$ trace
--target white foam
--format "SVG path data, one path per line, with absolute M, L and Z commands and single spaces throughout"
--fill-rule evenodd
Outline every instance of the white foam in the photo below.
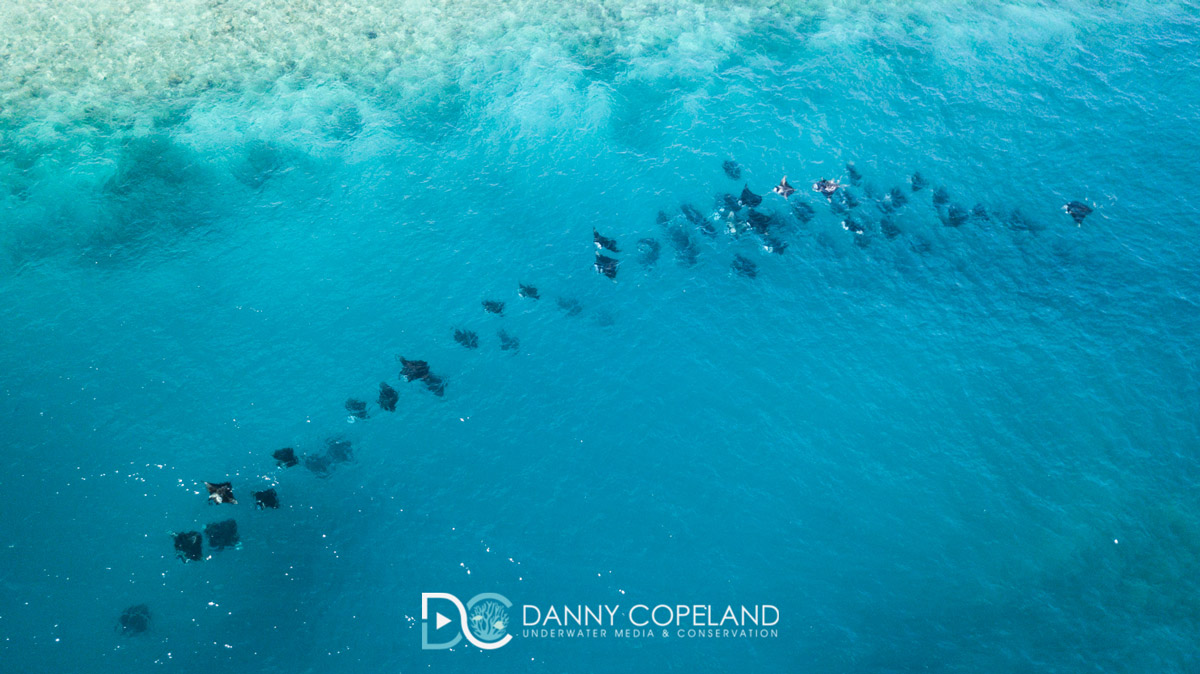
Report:
M 550 138 L 582 139 L 623 134 L 622 99 L 641 90 L 665 97 L 664 123 L 685 126 L 701 112 L 712 90 L 754 96 L 720 74 L 733 57 L 755 70 L 777 67 L 769 53 L 756 53 L 754 37 L 775 33 L 796 40 L 796 48 L 829 53 L 829 62 L 793 76 L 814 77 L 843 58 L 914 38 L 932 55 L 973 70 L 974 44 L 1021 59 L 1068 50 L 1092 2 L 1072 2 L 1068 8 L 1031 0 L 966 7 L 951 0 L 900 3 L 877 0 L 758 0 L 733 5 L 715 0 L 595 0 L 590 2 L 465 0 L 248 0 L 13 0 L 0 6 L 0 175 L 0 208 L 10 215 L 0 235 L 0 250 L 43 245 L 45 222 L 71 223 L 88 237 L 121 219 L 93 208 L 108 183 L 131 165 L 127 140 L 161 134 L 190 165 L 225 176 L 231 157 L 267 143 L 278 152 L 347 159 L 403 150 L 404 142 L 427 143 L 453 131 L 480 135 L 484 145 L 533 147 Z M 1170 11 L 1166 4 L 1140 2 L 1138 12 L 1160 15 Z

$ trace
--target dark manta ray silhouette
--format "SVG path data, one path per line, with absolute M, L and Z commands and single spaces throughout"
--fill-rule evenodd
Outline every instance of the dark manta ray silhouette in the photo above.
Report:
M 705 222 L 705 218 L 700 212 L 700 211 L 690 204 L 683 204 L 681 207 L 681 211 L 690 222 L 698 225 Z
M 901 229 L 896 225 L 894 217 L 890 214 L 885 214 L 880 221 L 880 227 L 881 231 L 888 239 L 892 239 L 901 234 Z
M 132 636 L 146 632 L 149 628 L 151 615 L 148 606 L 144 604 L 140 604 L 125 609 L 120 616 L 118 626 L 121 633 L 126 636 Z
M 360 419 L 368 419 L 367 406 L 366 402 L 352 398 L 345 401 L 345 409 L 350 412 L 351 416 Z
M 594 239 L 594 243 L 597 249 L 606 249 L 613 252 L 620 252 L 615 240 L 599 234 L 597 230 L 593 229 Z
M 719 194 L 716 200 L 715 210 L 719 213 L 737 213 L 742 207 L 740 201 L 731 194 L 727 193 Z
M 958 227 L 967 222 L 969 217 L 969 213 L 965 208 L 958 204 L 950 204 L 943 222 L 947 226 Z
M 231 483 L 227 482 L 219 483 L 214 483 L 204 482 L 208 492 L 208 499 L 216 504 L 221 504 L 225 503 L 234 504 L 238 504 L 232 491 Z
M 210 547 L 219 550 L 238 545 L 240 539 L 238 534 L 236 521 L 232 519 L 222 521 L 208 524 L 205 528 L 205 534 L 208 539 Z
M 277 461 L 277 465 L 281 467 L 293 467 L 297 465 L 298 461 L 294 449 L 289 447 L 277 450 L 272 454 L 273 458 Z
M 556 301 L 557 306 L 566 313 L 567 316 L 577 316 L 582 312 L 583 308 L 581 304 L 577 300 L 570 298 L 559 297 Z
M 1005 219 L 1011 228 L 1020 231 L 1042 231 L 1045 227 L 1043 224 L 1034 220 L 1018 208 L 1010 211 Z
M 763 248 L 768 252 L 776 254 L 783 254 L 786 250 L 788 246 L 787 242 L 772 234 L 763 235 Z
M 643 238 L 638 240 L 639 259 L 642 264 L 647 267 L 653 266 L 659 258 L 660 254 L 661 246 L 658 241 L 652 238 Z
M 813 190 L 820 193 L 830 199 L 832 196 L 841 186 L 837 181 L 822 178 L 813 184 Z
M 352 442 L 340 436 L 326 438 L 324 451 L 320 453 L 306 454 L 304 458 L 304 466 L 319 477 L 325 478 L 331 475 L 337 464 L 345 463 L 353 460 L 353 447 Z
M 1077 201 L 1072 201 L 1063 206 L 1063 211 L 1070 215 L 1077 225 L 1081 225 L 1084 219 L 1093 212 L 1093 209 L 1084 203 Z
M 444 397 L 446 383 L 440 376 L 430 373 L 423 378 L 427 389 L 435 395 L 439 397 Z
M 741 169 L 737 162 L 733 160 L 725 160 L 722 164 L 722 168 L 727 177 L 733 180 L 739 180 L 742 174 Z
M 903 207 L 908 203 L 908 198 L 899 187 L 894 187 L 889 192 L 884 203 L 885 203 L 884 210 L 892 210 Z
M 736 273 L 744 277 L 751 278 L 755 278 L 757 274 L 757 266 L 755 262 L 739 254 L 734 257 L 730 268 Z
M 279 508 L 277 492 L 273 487 L 266 490 L 253 493 L 257 509 L 275 509 Z
M 862 180 L 863 176 L 857 169 L 853 162 L 848 162 L 845 167 L 849 179 L 852 184 L 857 186 Z
M 752 209 L 748 213 L 747 221 L 751 229 L 757 233 L 762 234 L 766 234 L 774 220 L 768 215 Z
M 306 454 L 304 457 L 304 464 L 307 469 L 319 477 L 328 477 L 332 471 L 332 462 L 328 456 L 324 454 Z
M 741 214 L 742 206 L 730 193 L 716 195 L 711 218 L 714 222 L 720 222 L 725 232 L 735 236 L 743 230 L 745 225 L 744 218 Z
M 935 206 L 942 206 L 948 204 L 950 200 L 950 196 L 947 190 L 944 187 L 940 186 L 933 192 L 932 201 Z
M 696 208 L 690 204 L 682 204 L 681 210 L 690 223 L 698 227 L 702 233 L 708 236 L 715 236 L 717 232 L 715 228 L 709 220 Z
M 414 360 L 408 360 L 400 356 L 396 356 L 403 367 L 400 374 L 408 383 L 418 379 L 425 382 L 426 388 L 439 397 L 443 396 L 445 391 L 445 383 L 442 378 L 432 373 L 426 361 Z
M 812 220 L 815 215 L 815 210 L 806 202 L 801 201 L 793 204 L 793 213 L 798 220 L 802 223 L 806 223 Z
M 520 342 L 518 338 L 511 335 L 501 328 L 497 334 L 500 341 L 501 349 L 507 351 L 519 351 L 520 346 Z
M 755 207 L 761 204 L 762 198 L 761 196 L 755 194 L 748 189 L 748 185 L 745 185 L 740 197 L 739 202 L 742 206 Z
M 518 293 L 520 297 L 537 300 L 539 297 L 538 289 L 534 286 L 523 284 L 519 284 L 519 288 Z
M 423 379 L 430 374 L 430 369 L 426 361 L 418 360 L 408 360 L 399 355 L 398 359 L 402 366 L 400 376 L 404 378 L 407 382 L 411 382 L 415 380 Z
M 332 437 L 326 439 L 326 455 L 333 461 L 337 463 L 343 463 L 352 460 L 353 456 L 353 447 L 352 442 L 342 437 Z
M 386 411 L 395 411 L 399 396 L 396 390 L 385 382 L 380 382 L 380 392 L 378 402 L 381 408 Z
M 667 235 L 670 242 L 676 251 L 676 258 L 678 262 L 686 266 L 693 266 L 697 261 L 699 250 L 695 243 L 685 228 L 681 225 L 676 225 L 667 229 Z
M 928 182 L 918 170 L 911 177 L 911 191 L 916 192 L 928 186 Z
M 594 268 L 600 273 L 610 279 L 615 280 L 617 276 L 617 269 L 619 262 L 615 259 L 604 255 L 597 252 L 595 258 Z
M 172 534 L 175 549 L 179 558 L 186 563 L 188 561 L 199 561 L 203 558 L 202 551 L 202 537 L 200 533 L 195 531 L 176 533 Z
M 786 199 L 792 195 L 795 191 L 795 190 L 792 186 L 788 184 L 786 175 L 781 180 L 780 184 L 773 188 L 774 193 Z
M 456 342 L 465 347 L 470 349 L 474 349 L 478 348 L 479 341 L 476 333 L 472 331 L 455 329 L 454 338 Z
M 491 300 L 483 300 L 482 305 L 486 312 L 503 316 L 505 306 L 504 302 Z

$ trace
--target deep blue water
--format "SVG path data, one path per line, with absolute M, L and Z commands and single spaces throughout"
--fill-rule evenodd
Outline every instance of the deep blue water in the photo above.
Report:
M 224 86 L 119 110 L 113 123 L 0 116 L 0 488 L 0 670 L 65 672 L 726 671 L 861 672 L 1188 672 L 1200 669 L 1200 372 L 1200 278 L 1195 241 L 1200 181 L 1200 9 L 1193 3 L 984 3 L 784 5 L 736 23 L 724 7 L 676 22 L 679 7 L 632 6 L 619 22 L 610 5 L 594 21 L 618 37 L 657 35 L 645 45 L 598 56 L 530 11 L 469 37 L 436 68 L 446 79 L 369 85 L 313 70 L 254 87 Z M 497 652 L 420 650 L 420 594 L 500 592 L 519 603 L 767 603 L 780 607 L 779 636 L 765 639 L 515 640 Z M 693 267 L 680 263 L 655 215 L 690 203 L 710 214 L 714 197 L 746 182 L 779 219 L 784 254 L 765 252 L 760 237 L 692 234 L 700 253 Z M 843 177 L 850 160 L 881 193 L 897 185 L 909 196 L 892 239 L 879 230 L 880 211 L 857 185 L 865 246 L 809 185 L 819 177 Z M 243 545 L 182 565 L 167 534 L 235 517 Z M 353 442 L 354 458 L 326 475 L 274 465 L 273 449 L 317 454 L 333 436 Z M 352 397 L 373 401 L 382 380 L 399 390 L 399 409 L 350 424 L 342 403 Z M 399 378 L 396 355 L 426 360 L 448 383 L 443 399 Z M 940 185 L 962 206 L 984 205 L 991 217 L 947 228 L 930 201 Z M 592 227 L 618 240 L 622 259 L 616 284 L 593 271 Z M 801 224 L 770 189 L 785 173 L 817 216 Z M 122 609 L 144 602 L 153 614 L 149 632 L 129 638 L 115 631 Z M 206 506 L 202 481 L 232 480 L 241 504 Z M 275 484 L 283 508 L 255 511 L 249 493 Z M 649 236 L 663 245 L 657 265 L 639 265 L 636 241 Z M 1096 208 L 1079 228 L 1060 209 L 1071 199 Z M 735 253 L 758 263 L 754 279 L 730 272 Z M 476 351 L 454 343 L 458 327 L 479 333 Z M 499 349 L 499 328 L 521 339 L 518 354 Z M 538 286 L 540 301 L 517 297 L 518 281 Z M 932 185 L 913 194 L 907 178 L 918 169 Z M 506 301 L 504 317 L 484 313 L 482 299 Z M 721 172 L 725 158 L 741 164 L 741 182 Z

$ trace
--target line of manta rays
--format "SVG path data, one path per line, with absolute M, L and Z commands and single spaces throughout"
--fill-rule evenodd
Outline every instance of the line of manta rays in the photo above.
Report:
M 689 230 L 697 230 L 709 238 L 717 236 L 717 222 L 734 238 L 750 232 L 759 236 L 766 252 L 782 254 L 788 245 L 776 235 L 777 217 L 758 210 L 764 199 L 745 184 L 739 198 L 727 193 L 718 196 L 712 214 L 707 218 L 691 204 L 681 205 L 682 221 L 659 211 L 657 218 L 682 265 L 694 265 L 700 253 Z M 823 196 L 833 213 L 844 216 L 841 224 L 861 247 L 868 245 L 865 209 L 858 210 L 864 202 L 841 181 L 821 178 L 812 184 L 812 190 Z M 909 198 L 899 186 L 881 196 L 868 184 L 863 189 L 863 198 L 874 203 L 879 212 L 879 231 L 890 240 L 901 234 L 893 215 L 908 204 Z M 958 227 L 972 220 L 989 221 L 988 211 L 980 204 L 969 210 L 952 201 L 944 186 L 932 192 L 932 202 L 944 226 Z M 335 465 L 352 459 L 352 445 L 347 439 L 336 437 L 327 439 L 324 453 L 303 455 L 304 466 L 319 476 L 328 476 Z M 396 356 L 401 367 L 400 376 L 407 382 L 421 381 L 434 396 L 445 396 L 446 380 L 431 371 L 428 362 Z M 593 241 L 596 248 L 594 270 L 615 282 L 621 261 L 604 253 L 621 253 L 617 241 L 593 230 Z M 219 550 L 240 545 L 236 521 L 232 519 L 207 524 L 204 531 L 211 548 Z M 176 554 L 183 562 L 205 560 L 201 532 L 172 533 Z M 805 201 L 791 199 L 797 190 L 784 177 L 772 191 L 783 199 L 798 222 L 807 223 L 815 216 L 815 209 Z M 128 608 L 120 618 L 121 632 L 136 635 L 147 628 L 150 614 L 144 604 Z M 205 483 L 210 504 L 238 504 L 230 482 Z M 655 238 L 642 238 L 637 241 L 640 263 L 652 267 L 660 257 L 661 245 Z M 381 382 L 378 404 L 383 411 L 394 412 L 399 401 L 399 393 L 386 382 Z M 274 487 L 252 493 L 257 508 L 278 509 L 279 497 Z M 755 278 L 758 264 L 736 253 L 730 269 L 743 277 Z M 1072 201 L 1062 207 L 1078 226 L 1094 210 L 1080 201 Z M 367 402 L 351 398 L 345 402 L 349 422 L 368 418 Z M 282 448 L 272 453 L 278 467 L 289 468 L 301 464 L 293 448 Z M 454 341 L 469 349 L 479 348 L 479 336 L 471 330 L 455 329 Z M 520 347 L 519 339 L 502 329 L 498 333 L 501 350 L 517 352 Z M 722 163 L 723 172 L 732 180 L 741 180 L 741 167 L 731 159 Z M 570 315 L 576 315 L 583 309 L 575 299 L 559 298 L 558 306 Z M 911 193 L 923 192 L 930 184 L 918 171 L 910 177 Z M 504 315 L 505 302 L 485 299 L 481 305 L 488 314 Z M 541 299 L 536 286 L 519 283 L 518 297 L 533 300 Z M 862 184 L 862 174 L 850 163 L 846 165 L 846 182 L 856 187 Z M 1020 221 L 1022 216 L 1014 212 L 1013 218 Z
M 680 209 L 687 224 L 709 237 L 717 236 L 716 222 L 722 224 L 729 235 L 736 238 L 748 232 L 759 234 L 766 252 L 782 254 L 788 245 L 778 235 L 776 217 L 758 210 L 764 198 L 752 192 L 746 183 L 739 197 L 726 193 L 718 196 L 712 213 L 707 219 L 691 204 L 683 204 Z M 871 217 L 856 215 L 863 201 L 841 182 L 822 178 L 812 184 L 812 190 L 822 195 L 833 212 L 843 216 L 842 227 L 853 234 L 855 243 L 863 248 L 869 244 L 866 223 Z M 871 184 L 864 186 L 864 197 L 873 202 L 880 212 L 879 231 L 890 240 L 902 234 L 893 215 L 908 204 L 909 198 L 899 186 L 881 196 Z M 973 218 L 982 222 L 990 219 L 986 208 L 980 203 L 969 210 L 953 201 L 944 186 L 933 191 L 932 202 L 943 225 L 957 228 Z M 680 263 L 690 266 L 696 263 L 699 253 L 687 225 L 659 211 L 656 222 L 663 227 Z M 594 229 L 593 238 L 597 249 L 594 266 L 597 272 L 615 281 L 620 261 L 602 252 L 620 253 L 615 239 L 604 236 Z M 803 224 L 812 220 L 816 213 L 809 203 L 790 199 L 796 190 L 785 177 L 771 190 L 785 200 L 796 220 Z M 637 244 L 643 266 L 652 266 L 660 256 L 661 244 L 654 238 L 641 238 Z M 736 253 L 730 267 L 733 272 L 752 279 L 757 273 L 757 263 Z M 1094 209 L 1079 201 L 1071 201 L 1062 208 L 1079 226 Z M 727 159 L 721 167 L 731 180 L 741 180 L 741 167 L 735 162 Z M 852 162 L 845 166 L 848 183 L 859 187 L 863 177 Z M 910 178 L 911 192 L 926 190 L 930 183 L 917 171 Z M 1018 227 L 1027 224 L 1019 212 L 1013 211 L 1011 218 Z

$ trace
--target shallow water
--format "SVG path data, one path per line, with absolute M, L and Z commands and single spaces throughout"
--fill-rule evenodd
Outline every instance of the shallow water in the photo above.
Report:
M 974 672 L 1192 672 L 1200 658 L 1197 335 L 1200 277 L 1192 247 L 1200 151 L 1200 9 L 1193 3 L 932 3 L 590 4 L 256 4 L 251 11 L 194 2 L 169 15 L 140 3 L 20 3 L 0 11 L 0 34 L 15 77 L 0 92 L 0 436 L 5 504 L 0 511 L 0 660 L 5 671 L 366 671 L 403 670 Z M 779 637 L 770 639 L 520 640 L 498 651 L 420 651 L 420 592 L 501 592 L 517 603 L 769 603 L 780 607 Z M 768 189 L 785 173 L 818 215 L 787 230 L 784 255 L 765 253 L 757 236 L 704 238 L 694 267 L 681 265 L 654 215 L 749 185 L 782 217 L 786 208 Z M 808 184 L 841 175 L 848 160 L 883 192 L 918 169 L 933 183 L 898 214 L 899 238 L 882 236 L 876 213 L 861 247 Z M 243 544 L 198 564 L 179 564 L 165 534 L 236 516 Z M 354 457 L 327 476 L 276 467 L 269 454 L 284 445 L 311 454 L 338 435 L 354 442 Z M 425 359 L 448 383 L 444 399 L 398 380 L 395 355 Z M 935 185 L 965 206 L 984 204 L 992 218 L 945 228 L 929 201 Z M 373 399 L 382 380 L 400 392 L 398 411 L 347 424 L 346 398 Z M 617 284 L 592 271 L 591 227 L 620 241 Z M 122 609 L 145 602 L 153 614 L 150 632 L 130 639 L 114 633 Z M 240 505 L 206 507 L 201 481 L 230 478 Z M 255 512 L 248 493 L 276 482 L 283 509 Z M 638 265 L 635 242 L 651 235 L 663 244 L 656 267 Z M 1097 209 L 1079 228 L 1059 208 L 1076 198 Z M 758 263 L 753 280 L 730 273 L 735 253 Z M 456 327 L 479 333 L 477 351 L 454 343 Z M 521 339 L 518 354 L 499 350 L 499 328 Z M 145 56 L 198 26 L 169 56 Z M 536 284 L 543 299 L 519 299 L 517 282 Z M 506 301 L 503 318 L 484 313 L 482 299 Z M 741 163 L 742 182 L 721 173 L 725 158 Z M 574 317 L 556 305 L 561 297 L 583 307 Z

